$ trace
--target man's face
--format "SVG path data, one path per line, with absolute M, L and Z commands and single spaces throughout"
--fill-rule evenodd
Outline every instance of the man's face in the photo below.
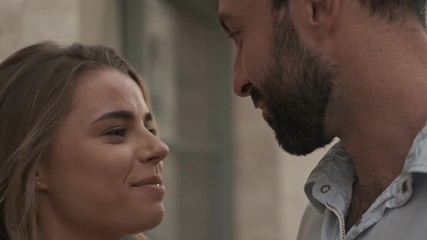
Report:
M 332 88 L 332 80 L 334 76 L 333 66 L 307 48 L 298 36 L 287 6 L 280 10 L 273 10 L 271 6 L 271 0 L 252 0 L 248 1 L 236 0 L 220 0 L 220 18 L 223 18 L 222 24 L 231 35 L 236 44 L 237 50 L 234 64 L 233 83 L 235 94 L 244 97 L 250 95 L 256 107 L 262 109 L 264 118 L 273 129 L 280 146 L 287 152 L 297 155 L 305 155 L 330 142 L 333 138 L 325 136 L 324 123 L 326 108 Z

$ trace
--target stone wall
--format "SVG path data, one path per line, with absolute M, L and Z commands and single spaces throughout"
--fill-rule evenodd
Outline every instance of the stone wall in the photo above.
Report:
M 37 42 L 48 39 L 52 39 L 61 42 L 70 42 L 78 40 L 80 36 L 79 31 L 79 11 L 80 1 L 70 0 L 39 0 L 35 1 L 27 0 L 2 0 L 0 3 L 0 61 L 8 55 L 22 47 Z

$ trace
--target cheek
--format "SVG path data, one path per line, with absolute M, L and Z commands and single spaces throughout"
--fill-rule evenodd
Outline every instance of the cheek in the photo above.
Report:
M 127 150 L 123 150 L 112 147 L 108 149 L 103 149 L 88 143 L 85 147 L 74 148 L 74 151 L 70 151 L 64 148 L 62 154 L 56 154 L 52 162 L 48 186 L 48 190 L 52 203 L 56 206 L 59 214 L 66 217 L 70 222 L 84 222 L 83 219 L 89 224 L 104 221 L 98 217 L 103 216 L 108 213 L 115 215 L 126 205 L 128 186 L 126 180 L 132 166 L 130 155 Z
M 70 191 L 77 191 L 83 194 L 88 194 L 95 193 L 104 195 L 108 194 L 108 190 L 104 193 L 103 191 L 109 188 L 111 190 L 124 187 L 124 183 L 128 174 L 131 170 L 132 166 L 132 157 L 128 149 L 115 146 L 111 146 L 106 149 L 103 145 L 86 143 L 84 144 L 71 146 L 71 142 L 66 148 L 58 149 L 57 153 L 53 155 L 51 160 L 52 164 L 51 179 L 50 184 L 55 186 L 56 190 L 64 188 Z

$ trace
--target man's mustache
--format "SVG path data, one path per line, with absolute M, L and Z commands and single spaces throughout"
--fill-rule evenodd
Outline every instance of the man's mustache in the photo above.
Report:
M 250 93 L 251 98 L 255 107 L 257 107 L 257 103 L 262 100 L 262 94 L 258 88 L 254 87 L 252 87 Z

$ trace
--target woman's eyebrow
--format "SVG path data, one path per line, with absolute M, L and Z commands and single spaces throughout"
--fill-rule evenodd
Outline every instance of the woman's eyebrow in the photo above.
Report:
M 119 110 L 121 111 L 116 111 L 108 112 L 103 114 L 94 121 L 91 123 L 93 124 L 100 121 L 108 119 L 115 119 L 132 120 L 136 117 L 134 115 L 132 112 L 123 110 Z M 148 122 L 153 121 L 153 115 L 149 112 L 148 112 L 144 114 L 144 122 Z
M 131 120 L 135 118 L 134 114 L 131 112 L 123 110 L 119 110 L 121 111 L 116 111 L 108 112 L 103 114 L 94 121 L 91 123 L 93 124 L 100 121 L 107 119 L 118 119 Z

